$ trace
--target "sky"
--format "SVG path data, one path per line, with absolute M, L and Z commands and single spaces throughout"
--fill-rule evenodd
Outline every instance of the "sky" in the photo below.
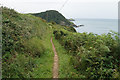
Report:
M 119 0 L 0 0 L 0 4 L 9 8 L 15 9 L 17 12 L 22 13 L 35 13 L 42 12 L 48 10 L 56 10 L 63 14 L 66 18 L 91 18 L 108 19 L 117 19 L 118 17 L 118 4 Z M 65 2 L 67 3 L 62 7 Z

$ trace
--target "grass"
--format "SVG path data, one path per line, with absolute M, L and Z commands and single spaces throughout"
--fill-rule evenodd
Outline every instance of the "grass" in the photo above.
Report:
M 43 45 L 45 46 L 46 50 L 44 54 L 39 58 L 35 58 L 36 64 L 37 64 L 37 68 L 35 68 L 33 74 L 35 79 L 36 78 L 52 78 L 52 71 L 53 63 L 53 59 L 54 53 L 53 55 L 52 45 L 50 41 L 51 39 L 51 30 L 49 30 L 44 37 L 42 41 L 43 41 Z
M 44 20 L 40 18 L 27 14 L 22 14 L 18 13 L 12 9 L 4 8 L 3 9 L 3 22 L 2 33 L 4 33 L 2 40 L 4 46 L 4 50 L 2 51 L 4 55 L 3 56 L 3 68 L 2 70 L 3 74 L 3 78 L 52 78 L 53 57 L 54 56 L 51 42 L 50 42 L 52 34 L 53 34 L 53 29 L 64 29 L 64 28 L 71 31 L 71 28 L 58 25 L 54 24 L 51 23 L 51 25 Z M 65 70 L 61 69 L 67 65 L 66 69 L 69 66 L 69 62 L 66 61 L 69 60 L 70 60 L 70 56 L 65 54 L 62 55 L 62 53 L 66 53 L 66 50 L 65 52 L 58 43 L 59 42 L 55 42 L 56 46 L 59 53 L 60 59 L 60 77 L 62 76 L 64 77 L 68 76 L 67 71 L 71 70 L 71 66 L 70 69 L 66 70 L 65 75 L 61 73 L 64 73 L 64 71 Z M 11 46 L 8 44 L 12 44 Z M 59 47 L 57 47 L 58 44 Z M 65 64 L 63 63 L 64 61 L 65 63 Z
M 46 51 L 44 55 L 40 58 L 36 58 L 35 61 L 36 59 L 36 63 L 38 67 L 34 69 L 33 76 L 34 74 L 34 78 L 52 78 L 52 73 L 53 59 L 53 52 L 49 51 Z
M 59 57 L 59 78 L 83 78 L 83 76 L 79 74 L 78 75 L 78 71 L 76 71 L 70 63 L 71 58 L 72 56 L 66 53 L 69 53 L 63 48 L 65 47 L 61 46 L 57 40 L 56 41 L 54 37 L 53 40 L 53 41 L 57 52 Z
M 31 15 L 25 14 L 21 14 L 15 13 L 11 15 L 11 18 L 7 19 L 9 15 L 9 10 L 5 9 L 7 10 L 4 10 L 4 21 L 8 20 L 12 22 L 9 27 L 9 31 L 11 30 L 12 23 L 13 23 L 15 24 L 15 29 L 13 28 L 12 27 L 13 31 L 12 29 L 13 33 L 15 31 L 21 33 L 20 32 L 20 31 L 24 32 L 24 37 L 21 39 L 23 42 L 19 44 L 22 44 L 24 47 L 25 49 L 20 50 L 14 52 L 16 53 L 10 55 L 9 53 L 5 52 L 6 53 L 6 57 L 10 57 L 9 62 L 4 61 L 3 78 L 52 78 L 52 74 L 53 60 L 53 55 L 52 46 L 50 41 L 51 39 L 51 35 L 52 29 L 50 29 L 46 22 L 43 20 L 37 17 Z M 7 28 L 8 27 L 4 25 L 3 28 L 4 26 L 4 30 L 6 33 L 5 28 Z M 16 56 L 18 57 L 14 59 L 14 56 Z M 14 34 L 8 34 L 11 36 Z M 19 15 L 17 16 L 13 17 L 15 16 L 13 15 Z M 16 26 L 20 26 L 17 28 L 16 28 Z M 19 31 L 17 31 L 15 30 L 17 29 Z M 20 49 L 23 47 L 19 47 Z M 7 58 L 4 60 L 8 60 Z M 20 28 L 22 27 L 23 29 Z M 12 10 L 11 12 L 13 12 Z M 21 34 L 20 36 L 22 36 Z M 5 68 L 6 67 L 8 68 Z M 28 69 L 29 68 L 31 69 Z

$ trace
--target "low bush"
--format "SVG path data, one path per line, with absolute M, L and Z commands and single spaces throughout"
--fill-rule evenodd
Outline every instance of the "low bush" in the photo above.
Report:
M 99 35 L 91 33 L 87 34 L 88 33 L 74 33 L 62 30 L 58 30 L 54 32 L 55 37 L 69 52 L 73 57 L 71 59 L 71 63 L 74 67 L 77 70 L 83 75 L 87 78 L 90 79 L 97 79 L 110 78 L 114 78 L 113 74 L 114 75 L 116 75 L 120 74 L 120 69 L 119 71 L 120 64 L 119 66 L 120 62 L 119 56 L 120 56 L 118 49 L 120 48 L 118 42 L 118 34 L 114 32 L 110 32 L 109 34 L 105 34 Z M 116 78 L 120 78 L 118 75 Z
M 28 14 L 20 14 L 13 10 L 14 9 L 9 9 L 5 7 L 2 7 L 2 41 L 2 74 L 3 78 L 28 78 L 32 77 L 32 75 L 31 73 L 33 68 L 37 67 L 35 66 L 36 64 L 34 59 L 36 58 L 34 57 L 39 57 L 44 53 L 45 49 L 44 45 L 42 44 L 41 40 L 45 34 L 47 29 L 47 25 L 46 23 L 41 20 L 43 19 L 38 18 Z
M 32 57 L 28 56 L 30 57 L 25 57 L 25 55 L 18 55 L 20 54 L 13 55 L 15 56 L 8 54 L 10 55 L 6 54 L 3 56 L 8 56 L 11 58 L 7 59 L 9 58 L 5 59 L 5 57 L 2 58 L 4 58 L 3 62 L 5 62 L 1 65 L 3 66 L 2 69 L 3 70 L 2 73 L 3 74 L 2 77 L 5 78 L 30 78 L 31 77 L 32 79 L 33 76 L 34 75 L 30 73 L 34 70 L 32 69 L 37 67 L 35 63 L 35 61 Z M 7 61 L 4 61 L 5 60 Z

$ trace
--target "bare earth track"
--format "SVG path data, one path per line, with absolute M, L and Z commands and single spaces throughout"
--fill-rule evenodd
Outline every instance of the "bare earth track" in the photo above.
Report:
M 53 43 L 52 39 L 51 37 L 51 41 L 54 53 L 54 58 L 53 71 L 53 78 L 58 78 L 58 57 L 55 47 Z

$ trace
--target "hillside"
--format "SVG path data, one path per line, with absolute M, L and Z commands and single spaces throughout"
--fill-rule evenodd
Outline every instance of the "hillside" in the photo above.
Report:
M 38 17 L 42 17 L 40 18 L 44 19 L 49 22 L 54 22 L 61 25 L 71 25 L 72 23 L 68 20 L 60 13 L 57 11 L 53 10 L 49 10 L 49 11 L 39 13 L 31 14 L 37 16 Z
M 97 80 L 110 79 L 117 78 L 115 79 L 120 79 L 120 57 L 119 59 L 120 53 L 120 46 L 118 42 L 119 38 L 118 39 L 118 34 L 115 32 L 111 32 L 108 34 L 96 35 L 98 34 L 89 33 L 89 34 L 85 32 L 83 33 L 76 33 L 75 29 L 73 27 L 63 26 L 57 24 L 51 23 L 46 22 L 44 19 L 28 14 L 23 14 L 19 13 L 12 9 L 9 9 L 5 7 L 2 7 L 2 16 L 3 14 L 2 27 L 2 77 L 5 78 L 22 78 L 20 79 L 27 78 L 53 78 L 53 73 L 54 53 L 58 53 L 58 58 L 57 62 L 58 66 L 57 68 L 58 72 L 58 78 L 73 78 Z
M 48 34 L 50 33 L 49 30 L 50 29 L 44 20 L 41 19 L 33 16 L 32 15 L 22 14 L 18 13 L 12 9 L 10 9 L 3 7 L 5 8 L 2 8 L 3 19 L 2 36 L 2 52 L 3 56 L 2 61 L 2 77 L 5 78 L 24 78 L 37 77 L 37 74 L 33 73 L 38 68 L 44 68 L 40 72 L 39 77 L 43 77 L 41 76 L 45 74 L 42 72 L 46 72 L 46 69 L 49 69 L 49 74 L 47 70 L 48 75 L 45 76 L 47 77 L 51 77 L 52 75 L 52 68 L 51 70 L 53 60 L 52 59 L 53 54 L 52 53 L 52 48 L 49 46 L 47 46 L 51 44 L 47 41 L 47 40 L 51 34 L 49 36 Z M 43 66 L 40 66 L 40 62 L 41 64 L 43 60 L 49 60 L 49 63 L 43 64 Z M 47 58 L 47 59 L 43 56 L 44 57 L 41 57 L 43 54 L 50 57 Z M 50 55 L 46 54 L 49 53 L 48 52 L 52 54 Z M 46 37 L 48 38 L 43 38 Z M 48 65 L 50 66 L 45 66 Z
M 5 7 L 2 7 L 2 12 L 3 18 L 2 23 L 2 58 L 2 74 L 3 78 L 52 78 L 53 56 L 52 46 L 50 42 L 51 37 L 53 32 L 53 29 L 57 30 L 59 29 L 63 29 L 67 30 L 71 32 L 75 32 L 75 30 L 73 27 L 61 26 L 56 24 L 48 23 L 44 20 L 38 17 L 32 16 L 34 15 L 25 14 L 21 14 L 17 12 L 12 9 L 9 9 Z

